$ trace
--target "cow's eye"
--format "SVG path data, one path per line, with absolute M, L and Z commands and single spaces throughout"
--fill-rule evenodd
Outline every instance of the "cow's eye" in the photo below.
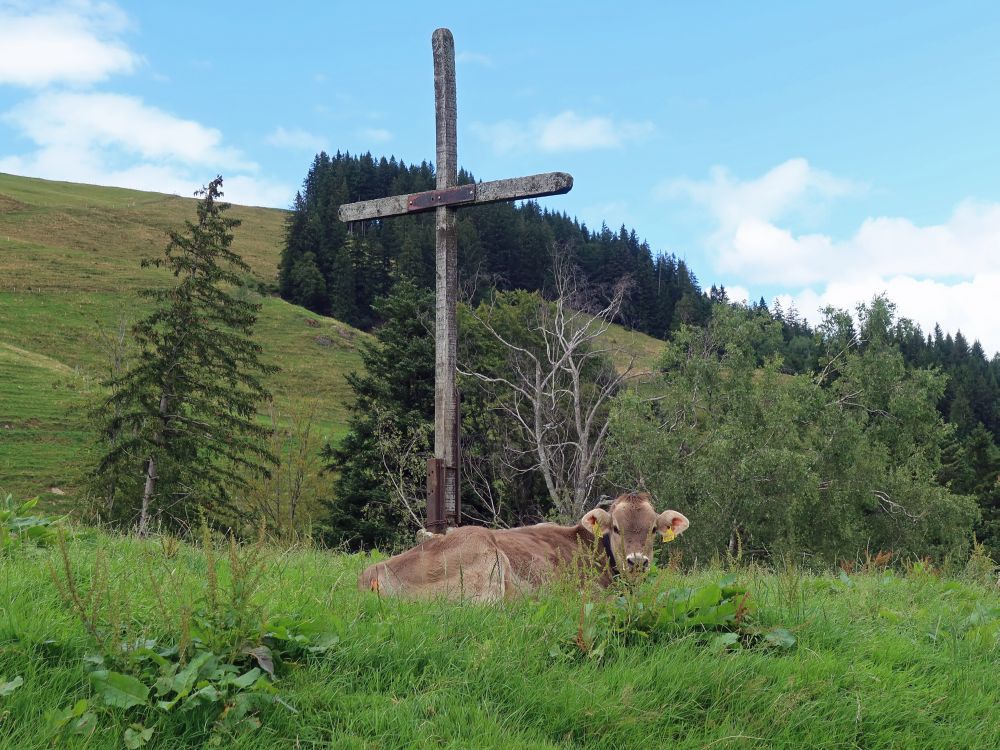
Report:
M 614 533 L 619 533 L 619 528 L 617 524 L 615 524 L 614 523 L 613 528 Z

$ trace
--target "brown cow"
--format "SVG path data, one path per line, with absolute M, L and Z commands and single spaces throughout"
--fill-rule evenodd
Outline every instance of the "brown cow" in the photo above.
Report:
M 633 493 L 618 497 L 607 510 L 596 508 L 587 513 L 576 526 L 564 526 L 548 523 L 506 530 L 494 530 L 472 526 L 459 527 L 446 535 L 434 537 L 412 549 L 369 567 L 358 578 L 358 588 L 384 594 L 423 597 L 441 596 L 454 599 L 497 600 L 535 589 L 550 580 L 558 569 L 568 567 L 582 560 L 585 566 L 592 566 L 600 585 L 607 586 L 613 576 L 624 570 L 644 570 L 649 567 L 654 531 L 670 538 L 687 530 L 690 521 L 673 509 L 656 514 L 648 493 Z

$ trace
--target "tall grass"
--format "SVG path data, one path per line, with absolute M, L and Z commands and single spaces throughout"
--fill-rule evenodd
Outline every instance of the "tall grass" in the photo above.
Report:
M 694 632 L 668 639 L 619 639 L 597 654 L 576 647 L 582 601 L 574 590 L 557 590 L 497 606 L 398 601 L 356 591 L 354 580 L 368 558 L 307 549 L 267 550 L 252 608 L 263 621 L 295 621 L 304 631 L 328 633 L 326 650 L 291 661 L 275 685 L 294 713 L 280 706 L 264 709 L 259 729 L 224 736 L 166 714 L 152 718 L 151 748 L 220 746 L 237 748 L 556 747 L 619 748 L 999 748 L 1000 594 L 990 584 L 944 579 L 925 569 L 817 576 L 788 565 L 774 571 L 752 568 L 737 573 L 750 590 L 759 625 L 787 627 L 798 639 L 795 648 L 722 651 Z M 46 567 L 62 565 L 58 548 L 0 558 L 0 684 L 20 676 L 24 683 L 0 700 L 0 748 L 50 748 L 53 736 L 46 714 L 92 698 L 84 661 L 95 641 L 52 584 Z M 184 544 L 114 537 L 86 530 L 67 543 L 66 552 L 84 589 L 91 584 L 90 571 L 101 570 L 99 585 L 118 594 L 122 630 L 177 641 L 179 624 L 160 614 L 164 606 L 181 611 L 192 588 L 208 586 L 208 565 L 203 550 Z M 135 708 L 107 710 L 88 733 L 63 738 L 66 747 L 119 748 L 131 723 L 143 718 Z M 665 585 L 689 586 L 718 579 L 720 570 L 689 575 L 663 570 Z M 187 582 L 184 586 L 150 586 L 149 570 Z M 221 554 L 215 586 L 226 587 L 231 554 Z

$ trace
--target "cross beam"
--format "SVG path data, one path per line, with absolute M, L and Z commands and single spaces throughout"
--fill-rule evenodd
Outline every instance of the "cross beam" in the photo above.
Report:
M 562 172 L 551 172 L 524 177 L 507 179 L 390 197 L 341 205 L 339 209 L 339 220 L 346 222 L 369 220 L 430 211 L 440 206 L 477 205 L 504 201 L 542 197 L 567 193 L 573 186 L 573 176 Z
M 567 173 L 557 172 L 458 186 L 457 181 L 457 111 L 453 35 L 448 29 L 439 28 L 432 35 L 434 63 L 436 129 L 436 190 L 340 205 L 339 219 L 346 222 L 379 219 L 434 210 L 436 215 L 435 390 L 435 457 L 428 462 L 427 529 L 433 532 L 444 532 L 449 525 L 459 525 L 461 518 L 460 488 L 461 476 L 459 397 L 456 386 L 457 342 L 456 304 L 457 298 L 457 209 L 466 206 L 563 194 L 573 187 L 573 178 Z

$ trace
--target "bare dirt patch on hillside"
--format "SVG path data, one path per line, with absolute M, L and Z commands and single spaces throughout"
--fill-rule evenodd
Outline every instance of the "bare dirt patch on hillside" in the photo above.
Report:
M 7 195 L 0 194 L 0 213 L 19 211 L 27 209 L 27 205 Z

